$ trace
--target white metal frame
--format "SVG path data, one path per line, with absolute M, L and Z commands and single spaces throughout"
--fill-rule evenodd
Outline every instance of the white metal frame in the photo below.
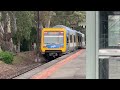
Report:
M 98 57 L 99 43 L 99 11 L 87 11 L 86 14 L 86 42 L 87 40 L 86 45 L 86 79 L 98 79 L 99 72 L 98 68 L 99 69 L 98 61 Z

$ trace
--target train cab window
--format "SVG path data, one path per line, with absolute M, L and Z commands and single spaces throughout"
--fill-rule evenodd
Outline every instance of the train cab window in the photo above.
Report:
M 72 35 L 70 35 L 70 41 L 72 44 Z

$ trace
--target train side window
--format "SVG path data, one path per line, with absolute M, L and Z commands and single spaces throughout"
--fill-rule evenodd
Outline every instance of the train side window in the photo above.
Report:
M 67 43 L 69 43 L 69 40 L 67 35 Z
M 78 37 L 78 43 L 79 41 L 79 35 Z
M 82 36 L 80 36 L 80 42 L 82 42 Z
M 79 42 L 81 42 L 81 36 L 79 36 Z

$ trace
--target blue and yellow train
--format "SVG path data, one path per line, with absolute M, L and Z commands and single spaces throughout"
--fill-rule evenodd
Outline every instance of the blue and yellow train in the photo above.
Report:
M 63 25 L 57 25 L 51 28 L 43 28 L 42 33 L 41 41 L 41 45 L 40 50 L 41 48 L 41 53 L 46 55 L 50 57 L 50 56 L 54 57 L 61 56 L 63 54 L 65 54 L 76 50 L 80 48 L 85 48 L 85 38 L 84 34 L 75 30 L 73 30 L 70 28 Z

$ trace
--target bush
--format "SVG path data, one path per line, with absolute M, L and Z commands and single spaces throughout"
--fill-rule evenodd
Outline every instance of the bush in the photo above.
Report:
M 12 53 L 5 51 L 7 52 L 0 52 L 0 60 L 1 60 L 6 63 L 9 64 L 11 64 L 13 60 L 13 56 L 14 57 Z

